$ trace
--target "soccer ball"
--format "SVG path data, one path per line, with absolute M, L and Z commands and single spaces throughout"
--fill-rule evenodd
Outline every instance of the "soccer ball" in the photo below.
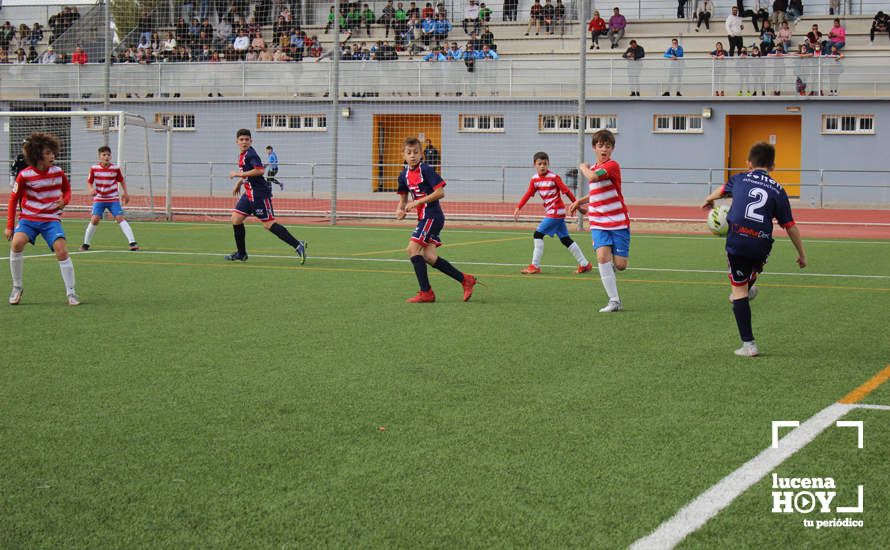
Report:
M 711 209 L 706 219 L 706 223 L 710 231 L 714 234 L 719 236 L 723 236 L 727 234 L 729 228 L 727 220 L 727 215 L 729 211 L 729 207 L 725 205 L 718 205 Z

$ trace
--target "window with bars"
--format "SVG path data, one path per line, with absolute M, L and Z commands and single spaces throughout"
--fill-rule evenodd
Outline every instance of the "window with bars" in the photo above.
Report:
M 327 116 L 323 114 L 277 114 L 273 113 L 265 114 L 257 114 L 257 129 L 263 131 L 327 131 Z
M 672 115 L 654 114 L 653 132 L 658 133 L 703 133 L 702 119 L 702 115 Z
M 461 114 L 459 117 L 459 131 L 464 132 L 477 132 L 500 133 L 505 131 L 505 124 L 504 115 L 498 114 Z
M 577 133 L 579 126 L 579 116 L 573 115 L 539 114 L 539 133 Z M 586 115 L 587 123 L 585 129 L 585 133 L 594 133 L 603 129 L 608 129 L 617 134 L 617 115 L 611 114 L 597 114 L 595 115 Z
M 192 131 L 196 130 L 196 116 L 192 113 L 155 113 L 155 122 L 165 126 L 169 126 L 175 131 Z
M 115 116 L 89 116 L 85 117 L 87 129 L 101 131 L 103 122 L 103 117 L 106 121 L 107 128 L 111 131 L 117 131 L 119 119 Z
M 850 135 L 872 135 L 875 133 L 874 120 L 874 115 L 851 115 L 825 114 L 822 118 L 822 133 L 827 134 Z

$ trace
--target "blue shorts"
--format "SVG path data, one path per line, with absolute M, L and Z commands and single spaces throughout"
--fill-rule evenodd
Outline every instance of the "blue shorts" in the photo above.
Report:
M 248 198 L 247 194 L 243 194 L 239 199 L 234 209 L 234 211 L 247 216 L 253 215 L 258 219 L 263 222 L 275 220 L 271 197 L 254 194 L 253 199 Z
M 419 220 L 415 229 L 411 236 L 410 240 L 419 244 L 425 247 L 431 243 L 437 247 L 442 245 L 440 238 L 440 233 L 444 226 L 445 222 L 444 217 L 434 217 L 432 218 L 424 218 Z
M 623 229 L 609 230 L 592 229 L 591 234 L 593 242 L 593 247 L 595 250 L 604 246 L 611 246 L 613 256 L 629 257 L 630 231 L 627 227 Z
M 14 230 L 15 233 L 23 233 L 27 235 L 31 245 L 35 244 L 36 237 L 38 234 L 42 236 L 51 251 L 53 251 L 53 245 L 56 240 L 66 238 L 60 221 L 38 222 L 21 219 L 18 223 Z
M 540 223 L 536 230 L 536 231 L 548 236 L 552 237 L 555 235 L 561 238 L 568 237 L 569 233 L 564 218 L 544 218 Z
M 124 215 L 124 211 L 119 201 L 114 201 L 112 202 L 94 202 L 92 208 L 92 215 L 95 216 L 102 217 L 105 210 L 109 210 L 112 215 L 116 217 Z

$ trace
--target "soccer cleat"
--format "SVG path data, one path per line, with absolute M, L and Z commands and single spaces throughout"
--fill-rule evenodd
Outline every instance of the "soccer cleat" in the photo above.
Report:
M 305 264 L 306 260 L 306 248 L 309 242 L 305 241 L 298 241 L 298 245 L 295 249 L 296 254 L 300 259 L 300 263 L 301 265 Z
M 406 303 L 428 303 L 435 302 L 435 295 L 431 289 L 427 291 L 420 291 L 413 297 L 406 300 Z
M 20 287 L 13 287 L 11 292 L 9 296 L 9 305 L 17 305 L 20 303 L 23 292 L 23 289 Z
M 741 347 L 735 350 L 734 353 L 735 355 L 745 357 L 754 357 L 759 355 L 759 350 L 755 342 L 751 341 L 752 342 L 743 342 Z
M 614 301 L 610 300 L 608 304 L 604 307 L 598 311 L 604 313 L 613 312 L 617 312 L 623 309 L 622 303 L 619 301 Z
M 129 243 L 129 250 L 132 251 L 136 251 L 140 250 L 140 248 L 138 244 L 134 241 L 134 242 Z
M 231 254 L 225 256 L 225 260 L 230 261 L 241 261 L 243 262 L 248 260 L 248 256 L 246 253 L 242 254 L 236 251 Z
M 88 244 L 82 244 L 79 249 L 80 252 L 85 252 L 89 250 L 90 249 L 90 245 Z
M 760 291 L 756 285 L 752 285 L 749 289 L 748 292 L 748 300 L 749 302 L 754 300 Z M 730 293 L 729 298 L 730 303 L 733 302 L 732 295 Z
M 579 265 L 575 273 L 580 274 L 591 271 L 592 269 L 592 264 L 589 263 L 583 266 Z
M 520 273 L 525 274 L 536 274 L 541 273 L 541 269 L 535 265 L 534 264 L 530 264 L 529 266 L 521 270 Z
M 72 293 L 67 295 L 67 302 L 69 306 L 77 306 L 81 304 L 79 297 L 76 293 Z
M 462 285 L 464 293 L 463 294 L 463 301 L 469 301 L 473 293 L 475 285 L 478 283 L 477 279 L 472 275 L 468 274 L 464 274 Z

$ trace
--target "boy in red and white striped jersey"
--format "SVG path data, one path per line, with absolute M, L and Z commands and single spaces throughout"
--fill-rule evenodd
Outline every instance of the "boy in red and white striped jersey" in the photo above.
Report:
M 63 170 L 53 164 L 60 147 L 58 139 L 49 134 L 36 132 L 31 134 L 23 147 L 23 153 L 28 166 L 17 175 L 9 200 L 4 238 L 11 241 L 10 264 L 13 286 L 9 299 L 11 305 L 19 305 L 23 292 L 23 250 L 28 242 L 34 244 L 37 235 L 41 235 L 51 250 L 55 253 L 66 289 L 68 305 L 77 306 L 81 303 L 75 291 L 75 278 L 73 265 L 67 250 L 65 235 L 60 220 L 63 209 L 70 202 L 71 194 L 70 184 Z M 16 226 L 16 214 L 20 207 L 21 217 Z
M 541 272 L 540 265 L 544 248 L 544 235 L 558 236 L 563 245 L 567 247 L 578 263 L 576 273 L 580 274 L 592 270 L 591 266 L 578 245 L 571 238 L 565 222 L 566 209 L 561 196 L 565 195 L 572 201 L 576 201 L 575 197 L 571 190 L 566 186 L 558 175 L 549 170 L 549 155 L 545 152 L 536 152 L 533 158 L 536 173 L 531 179 L 527 190 L 514 211 L 514 220 L 518 220 L 519 212 L 531 197 L 537 192 L 544 201 L 545 217 L 534 232 L 533 239 L 534 246 L 532 262 L 529 266 L 520 271 L 524 274 L 536 274 Z
M 597 161 L 595 165 L 581 164 L 578 168 L 589 181 L 589 195 L 573 202 L 569 209 L 571 215 L 585 204 L 588 204 L 588 217 L 594 248 L 596 252 L 601 280 L 609 298 L 609 303 L 598 311 L 606 313 L 621 311 L 623 307 L 618 293 L 615 270 L 622 271 L 626 269 L 629 252 L 630 238 L 630 226 L 628 212 L 621 190 L 621 173 L 619 164 L 610 157 L 616 144 L 614 134 L 609 130 L 601 130 L 592 135 L 592 142 Z
M 106 208 L 112 214 L 126 238 L 131 251 L 139 250 L 131 227 L 125 219 L 121 201 L 126 205 L 129 201 L 129 196 L 120 166 L 111 163 L 112 153 L 109 146 L 101 146 L 98 150 L 98 163 L 91 166 L 87 181 L 89 192 L 94 196 L 91 220 L 87 227 L 80 251 L 86 251 L 90 248 L 92 238 Z M 124 192 L 119 196 L 119 187 Z

